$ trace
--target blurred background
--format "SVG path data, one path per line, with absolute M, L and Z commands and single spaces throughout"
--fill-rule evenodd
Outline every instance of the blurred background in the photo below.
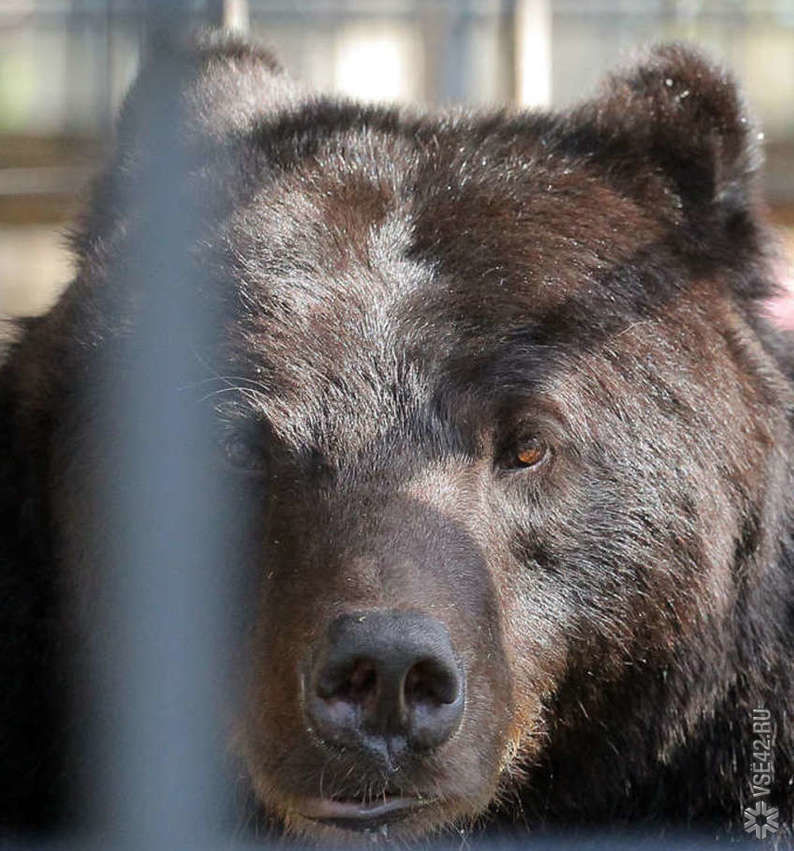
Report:
M 199 0 L 185 3 L 184 27 L 213 23 L 248 31 L 271 46 L 290 73 L 315 87 L 367 99 L 428 104 L 505 104 L 526 107 L 565 107 L 591 91 L 606 69 L 625 59 L 636 47 L 658 40 L 685 39 L 699 44 L 730 67 L 742 85 L 764 132 L 767 164 L 765 182 L 770 215 L 778 227 L 784 247 L 779 279 L 794 290 L 794 120 L 794 0 L 293 0 Z M 0 0 L 0 314 L 25 315 L 45 310 L 71 275 L 64 235 L 91 178 L 112 140 L 114 115 L 136 71 L 146 36 L 146 13 L 157 0 Z M 772 306 L 780 322 L 794 327 L 794 295 Z

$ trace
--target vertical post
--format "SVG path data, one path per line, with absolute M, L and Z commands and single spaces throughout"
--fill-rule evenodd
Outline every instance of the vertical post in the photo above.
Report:
M 243 33 L 247 32 L 249 28 L 249 12 L 247 0 L 210 0 L 209 8 L 210 18 L 210 23 L 216 26 Z
M 187 21 L 188 0 L 157 0 L 148 4 L 147 43 L 158 57 L 133 119 L 138 173 L 131 180 L 118 176 L 115 203 L 126 223 L 122 261 L 114 263 L 107 284 L 109 304 L 134 305 L 135 315 L 127 333 L 109 344 L 100 367 L 95 444 L 100 447 L 93 523 L 101 531 L 91 543 L 92 563 L 101 572 L 93 629 L 94 701 L 99 740 L 92 798 L 95 820 L 117 847 L 169 851 L 213 845 L 224 818 L 223 738 L 219 721 L 230 578 L 221 529 L 228 503 L 210 459 L 211 426 L 209 409 L 185 403 L 185 376 L 195 376 L 199 351 L 212 351 L 219 319 L 208 306 L 212 284 L 190 259 L 199 214 L 190 192 L 189 140 L 182 138 L 178 120 L 180 58 L 172 42 Z
M 188 33 L 191 27 L 190 23 L 191 3 L 187 0 L 143 0 L 144 6 L 144 32 L 146 55 L 151 55 L 158 51 L 164 52 L 169 49 L 169 45 L 179 41 L 180 34 Z
M 522 106 L 547 108 L 551 105 L 552 91 L 552 17 L 551 0 L 518 0 L 515 11 L 516 19 L 515 31 L 516 45 L 517 103 Z
M 87 82 L 86 36 L 87 22 L 83 0 L 71 0 L 66 16 L 66 25 L 64 29 L 65 53 L 64 78 L 71 84 L 65 86 L 64 92 L 65 110 L 62 123 L 68 135 L 77 135 L 83 130 L 81 113 L 83 105 L 80 95 Z
M 445 101 L 460 102 L 464 101 L 469 93 L 470 77 L 467 61 L 471 47 L 471 23 L 472 5 L 470 0 L 456 4 L 444 3 L 446 30 L 444 34 L 445 43 L 443 75 L 443 96 Z
M 104 22 L 104 32 L 105 40 L 103 86 L 99 120 L 103 139 L 107 140 L 112 134 L 114 82 L 114 45 L 115 29 L 114 0 L 106 0 Z

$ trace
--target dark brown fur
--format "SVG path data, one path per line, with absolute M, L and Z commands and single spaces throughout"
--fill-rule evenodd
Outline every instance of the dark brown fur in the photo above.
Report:
M 237 43 L 210 43 L 172 66 L 183 76 L 172 111 L 195 167 L 189 183 L 171 188 L 200 206 L 190 244 L 204 298 L 226 310 L 225 338 L 184 376 L 186 387 L 206 378 L 201 364 L 212 363 L 225 393 L 211 397 L 222 425 L 265 469 L 236 483 L 245 522 L 249 570 L 259 587 L 246 700 L 233 741 L 264 809 L 299 834 L 348 841 L 348 834 L 301 817 L 301 801 L 318 794 L 351 800 L 396 791 L 435 800 L 391 829 L 405 838 L 469 822 L 498 807 L 527 826 L 654 823 L 739 828 L 752 774 L 752 708 L 769 709 L 776 729 L 771 803 L 779 808 L 782 834 L 792 822 L 794 571 L 792 485 L 794 388 L 788 342 L 764 321 L 760 302 L 773 291 L 757 188 L 757 141 L 731 80 L 685 47 L 663 47 L 606 83 L 601 94 L 569 113 L 419 115 L 303 95 L 265 55 Z M 53 312 L 29 325 L 7 359 L 0 382 L 4 601 L 3 679 L 30 683 L 5 696 L 2 764 L 13 774 L 40 746 L 36 767 L 3 803 L 5 821 L 18 828 L 56 819 L 59 810 L 57 741 L 34 744 L 29 724 L 57 739 L 60 708 L 48 697 L 69 666 L 57 653 L 61 585 L 90 587 L 85 541 L 103 521 L 89 506 L 92 475 L 108 466 L 82 437 L 94 412 L 77 391 L 136 323 L 136 294 L 123 291 L 129 246 L 150 212 L 120 203 L 139 171 L 154 166 L 159 144 L 145 135 L 149 70 L 126 104 L 117 159 L 100 185 L 77 242 L 80 271 Z M 467 707 L 458 733 L 431 755 L 405 754 L 396 775 L 358 752 L 331 751 L 306 728 L 298 672 L 338 614 L 381 609 L 429 613 L 444 624 L 467 673 Z M 512 469 L 516 441 L 531 434 L 550 449 L 538 469 Z

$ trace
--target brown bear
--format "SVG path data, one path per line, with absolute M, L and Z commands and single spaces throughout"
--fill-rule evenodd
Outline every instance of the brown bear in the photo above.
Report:
M 141 411 L 140 452 L 200 466 L 202 487 L 223 482 L 223 550 L 212 559 L 213 577 L 240 570 L 252 589 L 235 657 L 244 683 L 229 744 L 268 823 L 313 840 L 347 842 L 370 835 L 406 840 L 502 817 L 532 829 L 649 825 L 790 835 L 794 802 L 794 431 L 793 342 L 766 322 L 763 302 L 774 292 L 772 244 L 758 191 L 759 137 L 729 76 L 684 46 L 662 46 L 608 79 L 598 94 L 566 113 L 503 111 L 426 114 L 317 96 L 291 82 L 266 52 L 230 38 L 210 36 L 152 62 L 136 84 L 121 117 L 118 148 L 74 240 L 79 271 L 51 313 L 20 326 L 0 372 L 0 472 L 2 595 L 2 818 L 10 831 L 63 824 L 81 747 L 73 693 L 87 621 L 79 614 L 102 608 L 101 572 L 115 557 L 112 506 L 124 501 L 137 472 L 116 450 L 133 428 L 119 401 L 141 362 L 157 390 Z M 214 440 L 185 452 L 169 424 L 184 408 L 206 423 Z M 133 528 L 142 546 L 161 535 L 154 522 Z M 191 305 L 205 306 L 217 321 L 196 320 Z M 168 166 L 175 149 L 184 171 Z

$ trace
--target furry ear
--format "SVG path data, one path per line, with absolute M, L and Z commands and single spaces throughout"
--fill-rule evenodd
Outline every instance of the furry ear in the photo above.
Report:
M 257 119 L 279 108 L 287 107 L 300 96 L 300 87 L 289 78 L 267 50 L 222 33 L 206 31 L 176 43 L 157 44 L 149 60 L 145 62 L 124 103 L 117 126 L 118 146 L 122 150 L 156 147 L 159 140 L 151 138 L 151 128 L 170 127 L 174 134 L 191 143 L 221 140 L 235 131 L 245 131 Z
M 180 206 L 215 210 L 210 218 L 217 220 L 221 206 L 230 203 L 246 182 L 245 171 L 252 166 L 241 143 L 257 122 L 302 100 L 304 91 L 284 73 L 270 52 L 224 33 L 206 32 L 179 41 L 157 42 L 125 99 L 117 124 L 116 143 L 108 165 L 93 186 L 93 200 L 72 232 L 72 246 L 83 266 L 94 263 L 93 279 L 106 262 L 109 248 L 117 242 L 132 220 L 151 221 L 155 194 L 161 206 L 169 198 L 174 218 L 179 215 Z
M 711 64 L 694 50 L 683 45 L 673 44 L 656 47 L 639 63 L 608 78 L 599 96 L 581 107 L 575 115 L 596 134 L 602 147 L 599 158 L 619 168 L 623 166 L 641 176 L 661 174 L 675 194 L 675 205 L 700 215 L 705 211 L 721 212 L 723 221 L 735 214 L 747 212 L 755 203 L 755 175 L 761 163 L 759 136 L 747 114 L 735 83 L 725 71 Z

